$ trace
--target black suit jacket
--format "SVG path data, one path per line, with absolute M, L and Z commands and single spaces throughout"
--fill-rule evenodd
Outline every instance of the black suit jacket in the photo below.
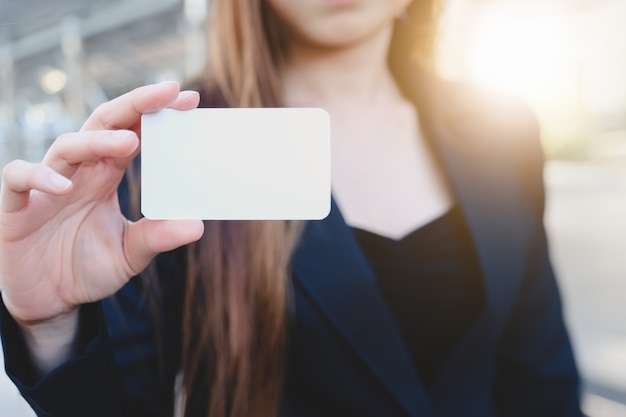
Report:
M 579 380 L 563 321 L 558 290 L 548 256 L 543 222 L 542 156 L 535 119 L 524 106 L 512 100 L 479 93 L 472 89 L 423 75 L 407 79 L 404 89 L 417 106 L 425 136 L 429 138 L 470 229 L 482 271 L 487 302 L 441 370 L 430 394 L 425 391 L 395 324 L 375 284 L 374 276 L 335 203 L 327 219 L 308 222 L 292 260 L 294 312 L 290 337 L 287 380 L 281 416 L 400 416 L 429 417 L 580 416 L 578 401 Z M 180 249 L 157 259 L 164 280 L 163 322 L 155 325 L 139 279 L 134 279 L 113 298 L 83 308 L 86 339 L 79 355 L 39 381 L 33 378 L 16 328 L 3 307 L 2 330 L 8 373 L 40 416 L 171 416 L 174 378 L 179 366 L 183 255 Z M 165 341 L 160 357 L 154 342 L 155 326 Z

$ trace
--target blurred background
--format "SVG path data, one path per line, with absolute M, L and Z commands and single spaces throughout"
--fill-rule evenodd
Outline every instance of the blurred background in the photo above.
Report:
M 560 281 L 566 315 L 584 382 L 583 408 L 590 417 L 626 417 L 626 24 L 626 0 L 446 0 L 438 51 L 438 70 L 446 77 L 470 82 L 484 88 L 517 95 L 530 104 L 542 125 L 542 140 L 548 161 L 546 167 L 547 204 L 546 221 L 553 261 Z M 61 133 L 77 129 L 91 111 L 101 102 L 144 84 L 167 80 L 183 81 L 201 70 L 205 56 L 206 0 L 0 0 L 0 167 L 15 157 L 37 162 L 53 139 Z M 4 373 L 0 371 L 0 416 L 29 417 L 33 415 Z

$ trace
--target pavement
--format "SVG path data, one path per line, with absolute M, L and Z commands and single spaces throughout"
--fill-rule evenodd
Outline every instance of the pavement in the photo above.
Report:
M 547 203 L 545 220 L 551 247 L 551 255 L 561 288 L 566 318 L 585 385 L 585 394 L 583 398 L 583 409 L 589 417 L 626 417 L 626 164 L 603 164 L 551 162 L 546 166 Z M 0 371 L 0 417 L 30 417 L 34 416 L 4 373 Z
M 552 163 L 546 167 L 546 184 L 548 190 L 546 212 L 546 227 L 550 241 L 551 257 L 560 283 L 566 318 L 580 369 L 586 383 L 587 399 L 588 414 L 592 417 L 626 417 L 626 163 L 615 164 Z

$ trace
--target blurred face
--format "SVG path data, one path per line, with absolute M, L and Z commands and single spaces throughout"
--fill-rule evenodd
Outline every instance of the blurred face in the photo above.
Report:
M 288 38 L 296 43 L 302 43 L 312 46 L 327 48 L 336 48 L 345 47 L 356 43 L 382 30 L 389 28 L 395 18 L 399 14 L 410 4 L 412 0 L 264 0 L 278 18 Z

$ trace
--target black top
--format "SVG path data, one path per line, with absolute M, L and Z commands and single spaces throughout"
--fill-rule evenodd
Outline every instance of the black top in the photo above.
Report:
M 449 212 L 397 241 L 353 227 L 354 233 L 365 255 L 377 278 L 379 288 L 412 356 L 416 368 L 427 388 L 431 387 L 443 365 L 485 303 L 484 287 L 471 238 L 460 209 L 454 208 Z

